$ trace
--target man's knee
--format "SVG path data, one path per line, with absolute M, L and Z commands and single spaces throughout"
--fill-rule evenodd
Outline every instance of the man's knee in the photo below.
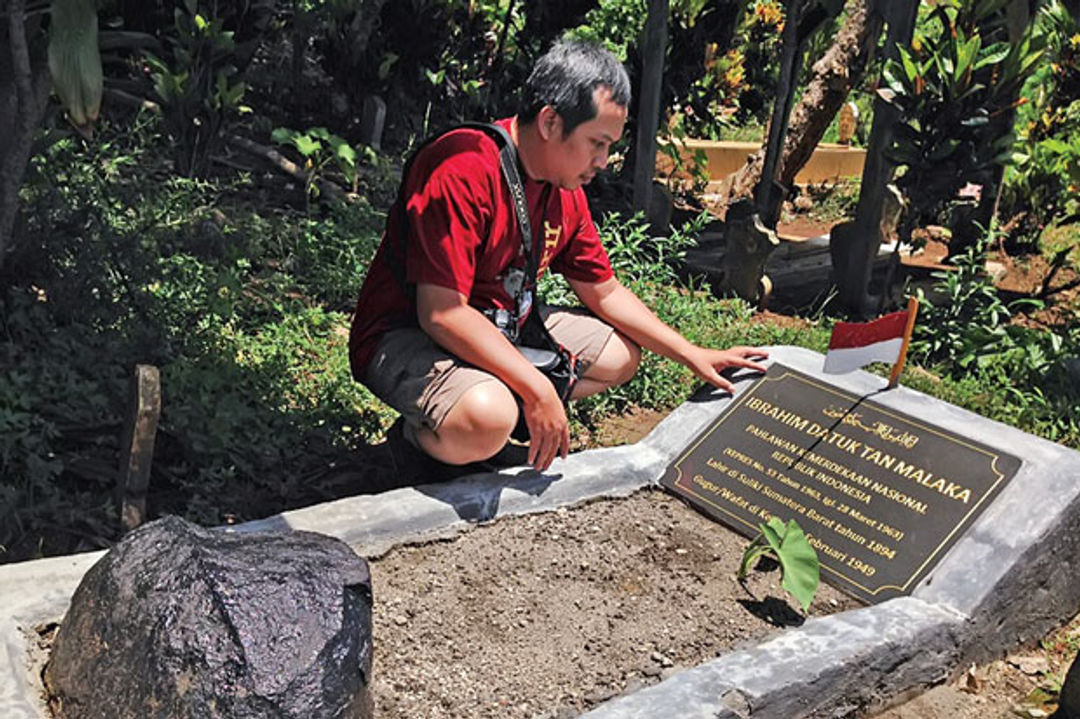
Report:
M 612 334 L 594 365 L 586 373 L 586 377 L 613 386 L 624 384 L 632 379 L 640 364 L 642 355 L 640 346 L 617 331 Z
M 513 393 L 501 381 L 487 381 L 469 388 L 457 401 L 444 419 L 436 433 L 439 450 L 433 446 L 426 449 L 438 458 L 453 463 L 462 463 L 484 459 L 494 455 L 505 445 L 518 420 L 518 408 Z
M 460 422 L 469 430 L 480 434 L 509 435 L 517 422 L 518 408 L 513 394 L 506 385 L 499 381 L 489 381 L 474 386 L 464 393 L 451 412 L 458 413 Z

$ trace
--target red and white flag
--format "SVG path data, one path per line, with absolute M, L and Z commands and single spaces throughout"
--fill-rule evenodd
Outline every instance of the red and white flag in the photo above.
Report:
M 894 384 L 902 368 L 911 334 L 918 305 L 916 300 L 911 298 L 907 310 L 892 313 L 866 323 L 837 322 L 833 329 L 822 372 L 835 374 L 849 372 L 876 361 L 893 364 L 893 375 L 890 379 L 890 386 Z

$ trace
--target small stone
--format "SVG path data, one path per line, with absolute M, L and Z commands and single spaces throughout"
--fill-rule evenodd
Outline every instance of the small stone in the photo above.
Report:
M 1048 661 L 1045 657 L 1039 656 L 1022 656 L 1018 657 L 1010 657 L 1008 662 L 1025 674 L 1031 676 L 1050 673 L 1050 666 Z
M 676 665 L 671 666 L 666 668 L 661 671 L 660 676 L 661 681 L 665 681 L 676 674 L 682 672 L 684 669 L 684 667 Z
M 688 554 L 688 550 L 680 547 L 675 549 L 675 553 L 678 555 L 684 555 Z
M 598 687 L 591 692 L 585 695 L 586 701 L 592 704 L 599 704 L 612 698 L 618 694 L 617 691 L 608 687 Z
M 405 626 L 408 622 L 408 618 L 404 615 L 399 614 L 393 617 L 393 622 L 398 626 Z
M 1003 279 L 1008 273 L 1007 267 L 1002 263 L 994 261 L 986 261 L 985 266 L 986 271 L 993 281 L 997 282 Z

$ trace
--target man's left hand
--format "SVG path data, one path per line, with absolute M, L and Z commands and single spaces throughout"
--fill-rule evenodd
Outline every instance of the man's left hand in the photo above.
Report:
M 745 368 L 765 372 L 767 367 L 753 360 L 767 358 L 768 354 L 764 349 L 738 346 L 725 350 L 718 350 L 695 346 L 685 355 L 683 363 L 695 373 L 700 379 L 721 389 L 734 394 L 734 385 L 719 373 L 727 368 Z

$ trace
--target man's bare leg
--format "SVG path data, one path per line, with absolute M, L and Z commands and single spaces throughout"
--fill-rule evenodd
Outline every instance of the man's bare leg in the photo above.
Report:
M 422 450 L 434 458 L 447 464 L 460 465 L 491 458 L 505 446 L 518 420 L 518 406 L 513 393 L 501 382 L 493 380 L 473 386 L 456 402 L 442 422 L 437 433 L 425 427 L 417 431 L 417 440 Z M 575 399 L 595 394 L 628 381 L 632 378 L 640 362 L 641 350 L 637 345 L 616 331 L 610 337 L 599 356 L 576 386 L 573 393 Z
M 617 331 L 612 333 L 597 359 L 590 367 L 574 388 L 572 399 L 578 399 L 595 394 L 629 381 L 634 375 L 641 361 L 641 348 Z
M 438 433 L 424 427 L 417 432 L 417 440 L 422 450 L 439 461 L 454 465 L 462 465 L 491 458 L 505 446 L 517 422 L 518 408 L 513 393 L 501 382 L 493 379 L 473 386 L 465 392 L 449 411 L 439 426 Z

